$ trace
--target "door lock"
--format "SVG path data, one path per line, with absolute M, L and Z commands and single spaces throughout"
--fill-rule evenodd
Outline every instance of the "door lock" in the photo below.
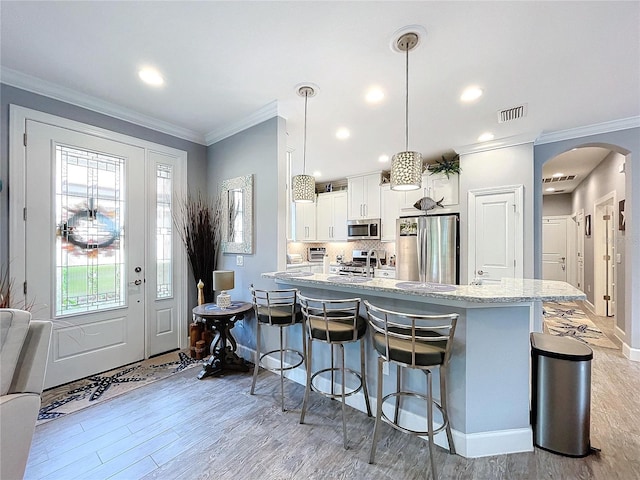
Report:
M 138 267 L 135 267 L 134 271 L 137 273 L 140 273 L 142 269 L 140 266 L 136 266 Z

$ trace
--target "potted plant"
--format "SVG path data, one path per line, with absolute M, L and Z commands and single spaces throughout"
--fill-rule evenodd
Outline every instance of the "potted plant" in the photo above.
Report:
M 178 233 L 185 246 L 190 267 L 196 285 L 201 279 L 204 284 L 203 290 L 205 303 L 210 303 L 214 301 L 214 293 L 211 287 L 212 281 L 212 273 L 216 268 L 221 239 L 221 215 L 220 202 L 207 198 L 200 193 L 195 197 L 189 194 L 179 203 L 178 214 L 174 218 Z
M 448 178 L 454 174 L 459 174 L 461 171 L 459 159 L 459 154 L 454 154 L 456 155 L 448 159 L 443 155 L 441 156 L 442 160 L 437 160 L 436 163 L 428 165 L 427 168 L 431 175 L 440 173 L 444 173 Z

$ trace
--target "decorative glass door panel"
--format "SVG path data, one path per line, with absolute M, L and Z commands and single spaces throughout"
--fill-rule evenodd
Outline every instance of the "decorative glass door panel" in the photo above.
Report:
M 172 213 L 172 193 L 173 189 L 172 176 L 172 166 L 159 164 L 156 167 L 156 269 L 156 299 L 169 298 L 173 296 L 173 261 L 172 254 L 173 248 Z
M 126 304 L 124 236 L 126 232 L 125 223 L 125 159 L 81 149 L 56 145 L 56 178 L 55 182 L 56 216 L 55 313 L 57 317 L 121 307 Z

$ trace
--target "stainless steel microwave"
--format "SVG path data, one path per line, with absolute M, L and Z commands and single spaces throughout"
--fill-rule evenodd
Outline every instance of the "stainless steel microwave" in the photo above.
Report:
M 364 219 L 362 220 L 349 220 L 347 223 L 347 237 L 349 241 L 362 240 L 379 240 L 381 237 L 380 219 Z

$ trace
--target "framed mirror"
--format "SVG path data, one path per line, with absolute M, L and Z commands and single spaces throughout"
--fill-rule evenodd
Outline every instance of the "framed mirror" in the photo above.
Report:
M 238 177 L 223 181 L 221 185 L 222 219 L 222 253 L 238 253 L 253 254 L 253 174 L 244 176 Z

